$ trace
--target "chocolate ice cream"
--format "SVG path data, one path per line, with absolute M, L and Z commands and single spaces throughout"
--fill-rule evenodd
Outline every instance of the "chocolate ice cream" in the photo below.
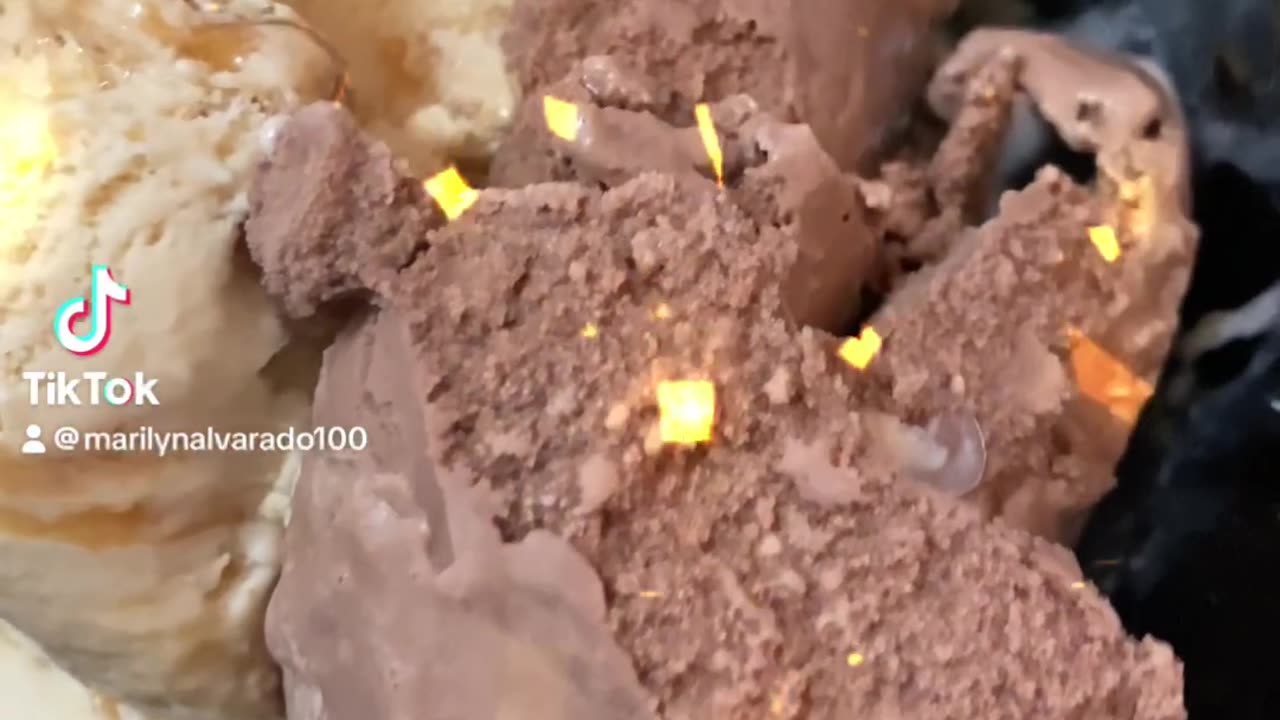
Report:
M 752 97 L 736 95 L 708 107 L 731 196 L 760 226 L 764 242 L 772 243 L 778 234 L 800 242 L 800 248 L 783 288 L 785 305 L 795 321 L 837 333 L 845 330 L 860 310 L 862 289 L 881 274 L 880 244 L 866 225 L 866 209 L 854 178 L 842 173 L 806 125 L 786 125 L 761 112 Z M 715 178 L 715 169 L 696 126 L 674 127 L 645 109 L 653 85 L 616 57 L 592 57 L 577 66 L 568 77 L 527 100 L 515 122 L 511 137 L 497 150 L 491 178 L 498 185 L 514 187 L 551 180 L 571 180 L 605 188 L 617 186 L 647 171 L 693 177 Z M 547 100 L 572 103 L 578 117 L 573 139 L 559 137 L 549 128 L 544 107 Z
M 293 549 L 267 623 L 272 649 L 284 666 L 296 717 L 342 716 L 352 711 L 414 716 L 460 690 L 460 717 L 488 717 L 498 706 L 528 717 L 641 717 L 640 693 L 662 717 L 1182 718 L 1180 669 L 1166 646 L 1127 639 L 1108 605 L 1083 583 L 1063 548 L 994 522 L 926 482 L 949 462 L 972 474 L 976 448 L 962 413 L 984 422 L 988 479 L 1073 468 L 1074 450 L 1051 447 L 1062 403 L 1076 397 L 1057 357 L 1064 319 L 1093 332 L 1089 313 L 1107 306 L 1110 266 L 1088 253 L 1089 194 L 1064 178 L 1048 176 L 1008 202 L 998 221 L 958 239 L 942 260 L 891 296 L 872 322 L 885 337 L 882 352 L 862 371 L 842 360 L 838 339 L 796 321 L 787 283 L 809 244 L 802 224 L 768 212 L 786 212 L 787 151 L 774 152 L 730 189 L 692 172 L 642 173 L 605 190 L 569 182 L 486 190 L 460 219 L 424 233 L 399 270 L 342 258 L 406 258 L 400 235 L 360 232 L 430 215 L 421 198 L 385 177 L 344 176 L 361 202 L 325 204 L 306 199 L 325 188 L 324 168 L 360 168 L 381 152 L 357 136 L 324 158 L 301 151 L 346 122 L 332 106 L 314 106 L 287 126 L 255 190 L 247 239 L 276 293 L 301 315 L 342 289 L 363 289 L 377 301 L 327 354 L 316 422 L 366 422 L 390 437 L 385 448 L 363 458 L 317 458 L 304 470 L 288 542 Z M 665 445 L 658 431 L 655 386 L 665 380 L 706 380 L 717 390 L 712 442 L 691 449 Z M 541 706 L 468 690 L 476 667 L 556 692 Z M 468 563 L 459 538 L 489 516 L 505 544 L 477 528 L 473 545 L 490 563 Z M 565 538 L 595 569 L 603 588 L 603 613 L 586 566 L 557 538 Z M 601 616 L 634 667 L 629 670 L 600 634 Z M 1020 466 L 1012 459 L 1034 439 L 1047 446 Z M 531 599 L 497 606 L 494 587 Z M 291 205 L 300 202 L 324 217 L 304 219 Z
M 253 211 L 247 223 L 250 234 L 267 222 L 294 228 L 306 237 L 333 238 L 352 230 L 361 236 L 349 246 L 362 249 L 355 255 L 335 243 L 289 244 L 256 247 L 257 261 L 264 267 L 318 266 L 330 268 L 327 285 L 311 283 L 303 287 L 268 272 L 262 282 L 295 315 L 309 315 L 319 305 L 362 288 L 383 288 L 412 258 L 427 228 L 444 220 L 438 209 L 423 204 L 423 185 L 405 177 L 385 145 L 367 143 L 352 117 L 337 104 L 313 105 L 296 114 L 289 122 L 290 132 L 278 135 L 274 150 L 275 158 L 288 158 L 289 166 L 309 178 L 305 184 L 277 172 L 261 177 L 249 197 Z M 346 218 L 359 217 L 365 221 L 352 228 Z M 263 197 L 277 198 L 269 209 L 263 208 Z
M 981 476 L 987 480 L 973 497 L 985 511 L 1057 540 L 1070 540 L 1085 511 L 1112 485 L 1111 472 L 1124 447 L 1142 386 L 1151 384 L 1175 327 L 1177 304 L 1195 245 L 1177 205 L 1155 213 L 1161 233 L 1113 264 L 1088 241 L 1090 226 L 1100 227 L 1117 201 L 1099 200 L 1046 175 L 1047 195 L 1021 210 L 1030 229 L 1011 221 L 987 228 L 988 240 L 966 239 L 968 225 L 981 221 L 994 162 L 1027 59 L 993 52 L 965 75 L 966 89 L 945 108 L 955 115 L 951 130 L 921 178 L 928 190 L 914 199 L 923 205 L 904 255 L 931 266 L 900 289 L 873 326 L 896 336 L 895 363 L 918 353 L 918 367 L 896 373 L 909 413 L 922 427 L 947 412 L 946 402 L 922 408 L 914 384 L 919 376 L 933 378 L 949 403 L 967 398 L 968 409 L 950 425 L 978 425 L 966 435 L 994 457 L 961 485 L 971 489 Z M 781 228 L 809 249 L 783 286 L 787 308 L 821 305 L 821 312 L 791 312 L 794 320 L 839 334 L 857 309 L 858 294 L 903 252 L 883 245 L 869 221 L 888 234 L 894 221 L 884 216 L 898 187 L 875 188 L 843 175 L 825 157 L 804 126 L 783 127 L 759 113 L 751 99 L 737 95 L 712 107 L 725 156 L 730 195 L 767 235 Z M 591 58 L 541 96 L 529 98 L 495 163 L 494 180 L 515 186 L 552 178 L 612 188 L 649 170 L 695 176 L 711 174 L 696 128 L 673 128 L 647 113 L 622 107 L 643 107 L 652 93 L 636 72 L 613 58 Z M 578 119 L 573 139 L 558 137 L 543 116 L 547 96 L 573 103 Z M 1171 129 L 1160 145 L 1170 158 L 1184 149 Z M 1088 93 L 1095 84 L 1122 85 L 1125 80 L 1105 75 L 1075 91 Z M 935 88 L 941 87 L 965 58 L 963 54 L 944 68 Z M 962 304 L 942 290 L 952 285 L 969 287 Z M 1118 337 L 1125 362 L 1108 363 Z M 1113 396 L 1128 381 L 1133 401 Z M 1104 144 L 1114 154 L 1121 144 L 1113 132 Z M 899 322 L 918 326 L 907 340 Z M 1047 62 L 1039 51 L 1030 53 L 1030 62 Z M 601 96 L 617 107 L 597 107 Z M 938 328 L 975 329 L 944 334 Z M 1175 171 L 1160 176 L 1183 182 Z M 1010 402 L 1007 393 L 1029 397 Z M 1042 238 L 1028 245 L 1030 232 Z M 975 440 L 990 433 L 991 443 Z
M 291 718 L 379 718 L 416 717 L 451 718 L 525 717 L 638 720 L 653 716 L 626 655 L 616 646 L 605 623 L 605 598 L 599 577 L 566 541 L 544 531 L 529 534 L 520 543 L 503 543 L 462 476 L 436 468 L 419 449 L 426 432 L 407 324 L 393 309 L 355 323 L 328 352 L 316 406 L 316 421 L 360 425 L 369 430 L 370 448 L 347 456 L 309 456 L 303 471 L 310 480 L 296 493 L 286 572 L 270 610 L 268 641 L 287 672 L 286 692 Z M 321 636 L 313 632 L 322 624 L 338 631 Z M 320 577 L 325 589 L 316 596 Z
M 516 0 L 506 43 L 512 66 L 527 96 L 565 76 L 576 62 L 593 55 L 615 55 L 654 78 L 654 108 L 662 118 L 675 123 L 691 119 L 693 104 L 745 93 L 783 121 L 808 123 L 821 143 L 843 169 L 867 169 L 875 151 L 902 128 L 940 50 L 932 29 L 953 10 L 958 0 L 906 0 L 902 2 L 874 2 L 870 0 L 808 0 L 804 2 L 762 2 L 758 0 L 673 0 L 661 3 L 631 0 L 603 5 L 582 0 Z

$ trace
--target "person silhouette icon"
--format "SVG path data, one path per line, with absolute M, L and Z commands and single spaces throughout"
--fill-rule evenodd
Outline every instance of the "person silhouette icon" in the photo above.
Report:
M 29 424 L 26 429 L 27 440 L 22 446 L 21 450 L 22 454 L 42 454 L 46 453 L 46 448 L 44 444 L 40 439 L 43 430 L 37 424 Z

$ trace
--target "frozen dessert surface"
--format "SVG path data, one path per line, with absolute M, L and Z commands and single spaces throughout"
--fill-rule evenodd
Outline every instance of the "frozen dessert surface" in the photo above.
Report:
M 283 580 L 275 592 L 269 614 L 269 643 L 284 665 L 290 717 L 296 720 L 368 717 L 416 717 L 427 707 L 437 717 L 550 717 L 587 720 L 653 718 L 648 701 L 625 654 L 616 645 L 605 622 L 605 592 L 593 569 L 565 540 L 543 531 L 531 534 L 518 543 L 503 543 L 489 520 L 483 501 L 460 475 L 440 471 L 419 450 L 425 430 L 407 324 L 390 309 L 352 326 L 328 351 L 317 397 L 316 420 L 338 424 L 358 423 L 369 431 L 371 446 L 364 452 L 343 457 L 313 455 L 305 461 L 308 480 L 298 490 Z
M 784 121 L 809 123 L 822 145 L 843 169 L 865 168 L 877 150 L 897 132 L 927 78 L 938 49 L 931 29 L 955 7 L 955 0 L 912 0 L 908 2 L 760 2 L 753 0 L 673 0 L 661 3 L 627 0 L 606 7 L 586 0 L 516 0 L 505 44 L 525 94 L 558 81 L 581 59 L 595 55 L 614 55 L 652 77 L 655 109 L 665 120 L 689 124 L 694 103 L 716 101 L 738 93 L 750 94 L 762 107 Z M 883 82 L 886 72 L 892 72 L 894 82 Z
M 24 226 L 9 226 L 0 242 L 0 318 L 6 328 L 0 341 L 0 419 L 5 446 L 15 448 L 26 423 L 74 424 L 83 429 L 115 426 L 130 409 L 84 406 L 68 408 L 31 407 L 22 370 L 81 372 L 84 362 L 57 346 L 49 327 L 60 304 L 88 290 L 91 263 L 107 264 L 138 299 L 129 321 L 115 324 L 111 343 L 94 359 L 158 378 L 168 425 L 183 422 L 182 407 L 208 407 L 256 374 L 287 339 L 250 274 L 237 266 L 233 245 L 237 224 L 247 212 L 245 179 L 260 155 L 260 128 L 303 98 L 278 83 L 284 62 L 262 77 L 257 71 L 267 65 L 250 52 L 243 71 L 224 71 L 205 62 L 207 55 L 183 55 L 185 38 L 233 34 L 178 2 L 112 2 L 84 6 L 61 2 L 21 4 L 3 17 L 3 29 L 15 56 L 5 61 L 8 122 L 48 145 L 48 155 L 36 170 L 40 178 L 29 197 L 31 216 Z M 299 63 L 307 59 L 286 35 L 271 35 L 261 53 L 284 52 Z M 222 351 L 229 344 L 242 350 L 232 356 Z M 247 43 L 254 30 L 240 27 Z
M 650 84 L 618 58 L 598 56 L 586 59 L 570 76 L 527 99 L 514 125 L 511 137 L 500 147 L 492 165 L 493 182 L 512 187 L 550 180 L 570 180 L 607 189 L 650 171 L 692 178 L 716 179 L 729 187 L 732 198 L 761 226 L 762 242 L 769 243 L 779 234 L 800 244 L 782 289 L 788 313 L 797 322 L 839 333 L 854 320 L 862 306 L 862 292 L 882 274 L 879 244 L 866 223 L 866 207 L 853 177 L 842 173 L 807 125 L 785 124 L 759 109 L 753 98 L 736 94 L 706 108 L 722 159 L 720 179 L 698 126 L 673 126 L 655 115 L 648 103 Z M 547 128 L 546 102 L 571 102 L 577 119 L 573 138 L 560 137 Z M 635 153 L 638 144 L 647 150 Z
M 245 231 L 252 235 L 294 233 L 319 240 L 314 244 L 255 245 L 250 248 L 260 266 L 267 270 L 262 282 L 294 315 L 307 316 L 321 304 L 364 289 L 384 287 L 420 248 L 427 228 L 443 219 L 437 209 L 423 205 L 423 185 L 405 176 L 385 144 L 369 142 L 346 109 L 331 103 L 316 103 L 304 108 L 279 128 L 273 149 L 266 159 L 266 170 L 250 189 L 251 214 Z M 291 283 L 280 272 L 293 267 L 309 267 L 324 273 L 306 285 Z M 350 253 L 330 240 L 352 226 L 361 234 L 350 241 L 359 254 Z M 274 172 L 273 168 L 289 168 L 289 173 Z
M 860 178 L 903 127 L 936 53 L 933 28 L 955 1 L 765 3 L 752 0 L 593 3 L 571 0 L 342 4 L 332 0 L 100 3 L 47 0 L 0 15 L 0 38 L 14 48 L 1 87 L 0 135 L 22 149 L 0 163 L 0 233 L 0 589 L 0 614 L 41 643 L 56 661 L 114 698 L 182 720 L 259 720 L 297 718 L 438 714 L 584 718 L 1057 717 L 1180 720 L 1182 671 L 1165 645 L 1130 639 L 1060 546 L 1106 487 L 1142 397 L 1167 349 L 1192 255 L 1184 123 L 1161 78 L 1137 64 L 1034 33 L 983 30 L 969 36 L 929 84 L 928 100 L 951 128 L 930 161 L 889 165 L 878 180 Z M 47 331 L 59 304 L 85 292 L 90 263 L 107 264 L 136 295 L 93 368 L 157 378 L 160 407 L 49 407 L 30 404 L 21 372 L 85 370 Z M 30 459 L 15 452 L 27 423 L 98 428 L 276 430 L 307 423 L 366 428 L 369 449 L 321 454 L 67 455 Z M 1030 102 L 1072 147 L 1097 154 L 1099 184 L 1093 191 L 1049 169 L 1025 189 L 990 202 L 1002 144 Z M 421 183 L 447 159 L 483 164 L 494 151 L 490 188 L 447 224 Z M 676 380 L 714 387 L 712 438 L 693 447 L 669 440 L 663 389 Z M 261 631 L 282 551 L 280 500 L 301 482 L 287 537 L 289 559 Z M 300 321 L 350 321 L 321 362 Z
M 1124 266 L 1125 296 L 1117 302 L 1114 322 L 1099 341 L 1111 347 L 1139 375 L 1152 382 L 1165 358 L 1175 326 L 1166 309 L 1177 306 L 1188 283 L 1197 234 L 1190 224 L 1190 162 L 1186 127 L 1176 99 L 1155 68 L 1126 58 L 1082 49 L 1059 37 L 1019 30 L 980 30 L 968 35 L 935 75 L 927 92 L 932 107 L 946 117 L 954 116 L 971 82 L 978 81 L 979 72 L 993 63 L 1007 63 L 1015 67 L 1015 88 L 1029 96 L 1036 109 L 1071 147 L 1095 154 L 1101 208 L 1097 219 L 1117 233 L 1119 250 L 1136 261 Z M 1151 317 L 1170 318 L 1153 326 Z
M 471 522 L 429 498 L 429 475 L 463 481 L 510 548 L 553 535 L 567 539 L 594 567 L 604 587 L 605 619 L 663 717 L 823 717 L 880 713 L 935 718 L 1010 717 L 1182 718 L 1180 669 L 1166 647 L 1127 639 L 1108 606 L 1080 580 L 1065 550 L 983 518 L 972 506 L 911 479 L 910 457 L 887 451 L 887 436 L 941 408 L 996 412 L 953 394 L 965 383 L 933 374 L 923 359 L 932 352 L 984 382 L 982 359 L 965 356 L 966 340 L 921 339 L 925 320 L 891 316 L 883 356 L 860 372 L 840 358 L 838 340 L 789 319 L 783 287 L 802 245 L 796 232 L 767 237 L 740 199 L 769 200 L 786 189 L 744 178 L 740 195 L 696 174 L 639 174 L 606 191 L 567 182 L 488 191 L 460 219 L 425 233 L 421 251 L 392 279 L 369 288 L 381 309 L 358 320 L 329 355 L 323 395 L 368 386 L 367 400 L 327 406 L 384 417 L 408 450 L 372 457 L 377 470 L 346 471 L 344 482 L 366 485 L 355 498 L 384 491 L 420 540 L 393 544 L 417 562 L 440 563 L 459 524 Z M 1079 243 L 1088 194 L 1063 179 L 1049 177 L 1012 201 L 1004 223 L 973 235 L 934 271 L 946 283 L 903 290 L 902 308 L 976 324 L 963 303 L 980 296 L 988 324 L 993 300 L 1034 312 L 1041 296 L 1023 294 L 1058 258 L 1069 233 Z M 291 685 L 331 705 L 371 691 L 326 669 L 324 637 L 336 627 L 367 628 L 354 609 L 299 619 L 285 607 L 309 607 L 348 580 L 315 561 L 288 566 L 268 630 Z M 266 266 L 287 297 L 320 297 L 333 283 L 333 262 L 305 249 L 326 241 L 358 258 L 360 218 L 344 218 L 322 239 L 265 224 L 247 236 L 257 258 L 315 258 Z M 716 389 L 716 427 L 710 447 L 684 449 L 663 445 L 654 386 L 678 379 L 709 380 Z M 291 534 L 340 513 L 348 531 L 326 539 L 336 558 L 371 553 L 385 535 L 360 507 L 338 510 L 333 500 L 298 505 Z M 1059 394 L 1032 372 L 1013 422 L 1046 423 Z M 403 629 L 389 625 L 376 642 L 387 669 L 405 667 Z M 300 479 L 303 494 L 331 492 L 334 468 L 311 467 Z M 362 585 L 368 606 L 402 607 L 392 584 Z M 1014 238 L 1039 224 L 1044 252 L 1030 257 Z M 1059 328 L 1027 316 L 1032 343 L 1049 342 Z M 403 359 L 379 361 L 369 349 L 383 342 L 403 345 Z M 1002 272 L 994 283 L 959 271 L 972 261 Z M 1029 351 L 1032 370 L 1061 362 Z M 365 363 L 338 375 L 340 365 L 361 352 Z M 573 699 L 591 695 L 594 680 L 574 686 Z M 380 400 L 382 383 L 393 383 L 392 399 Z M 593 611 L 580 606 L 578 622 L 588 625 Z M 288 168 L 266 166 L 261 182 Z
M 1096 153 L 1099 173 L 1130 204 L 1142 203 L 1135 212 L 1139 233 L 1149 232 L 1148 224 L 1166 222 L 1190 212 L 1190 171 L 1187 127 L 1176 95 L 1162 71 L 1155 64 L 1128 57 L 1084 48 L 1061 36 L 1022 30 L 982 29 L 969 34 L 935 74 L 926 93 L 931 107 L 945 117 L 953 116 L 970 81 L 981 68 L 1000 57 L 1017 65 L 1017 89 L 1029 97 L 1039 115 L 1023 117 L 1023 123 L 1046 122 L 1074 150 Z M 1154 214 L 1161 220 L 1144 217 Z M 1152 197 L 1127 197 L 1142 194 Z
M 16 717 L 48 718 L 52 720 L 148 720 L 144 716 L 86 688 L 69 676 L 50 660 L 39 647 L 5 622 L 0 621 L 0 696 L 4 696 L 6 709 Z
M 947 414 L 949 402 L 969 406 L 954 422 L 978 429 L 951 440 L 976 449 L 967 481 L 935 477 L 940 486 L 973 485 L 987 478 L 971 497 L 988 513 L 1061 542 L 1071 539 L 1086 509 L 1105 492 L 1130 427 L 1098 405 L 1099 389 L 1071 336 L 1074 327 L 1123 357 L 1140 382 L 1152 382 L 1176 322 L 1177 300 L 1194 247 L 1191 235 L 1165 231 L 1160 252 L 1129 251 L 1124 262 L 1112 267 L 1088 240 L 1089 228 L 1105 221 L 1108 205 L 1051 173 L 1025 199 L 1000 206 L 1003 214 L 977 238 L 970 227 L 986 219 L 989 182 L 1009 123 L 1020 70 L 1018 57 L 994 52 L 967 80 L 967 88 L 954 102 L 952 127 L 927 167 L 869 182 L 841 175 L 817 146 L 806 126 L 784 126 L 758 111 L 750 97 L 734 96 L 709 107 L 725 160 L 726 193 L 754 219 L 764 238 L 783 228 L 810 250 L 801 253 L 781 289 L 790 319 L 841 334 L 853 316 L 831 310 L 857 311 L 855 287 L 881 289 L 901 282 L 901 263 L 925 264 L 926 270 L 894 291 L 884 309 L 869 320 L 879 332 L 892 335 L 895 394 L 919 431 Z M 650 169 L 694 179 L 713 176 L 695 127 L 671 127 L 644 111 L 652 87 L 616 57 L 592 57 L 577 66 L 569 77 L 526 99 L 511 136 L 495 158 L 493 179 L 511 187 L 553 178 L 612 188 Z M 577 120 L 572 140 L 549 128 L 544 105 L 547 97 L 573 104 Z M 839 252 L 859 254 L 858 270 L 840 281 Z M 1148 290 L 1152 267 L 1170 272 L 1157 292 Z M 918 383 L 934 383 L 942 393 L 933 401 Z M 1163 216 L 1168 225 L 1185 219 L 1174 211 Z M 632 152 L 635 135 L 649 152 Z
M 287 453 L 183 454 L 68 452 L 29 458 L 18 453 L 28 425 L 67 426 L 83 432 L 138 429 L 274 431 L 305 423 L 315 368 L 307 368 L 307 350 L 293 340 L 236 243 L 248 206 L 248 179 L 270 140 L 273 121 L 303 102 L 329 96 L 336 75 L 331 56 L 267 3 L 241 2 L 221 13 L 207 13 L 182 2 L 105 0 L 91 3 L 43 1 L 6 4 L 0 20 L 0 39 L 6 50 L 0 81 L 0 123 L 16 146 L 41 150 L 6 167 L 6 207 L 0 237 L 0 574 L 0 614 L 41 644 L 58 663 L 85 682 L 118 699 L 192 718 L 268 719 L 280 713 L 278 670 L 269 662 L 261 632 L 261 615 L 277 570 L 280 521 L 259 516 L 258 508 L 277 483 L 288 481 Z M 109 344 L 93 357 L 78 357 L 59 346 L 51 329 L 58 307 L 90 290 L 90 264 L 104 264 L 131 292 L 131 305 L 115 308 Z M 155 380 L 156 405 L 32 404 L 24 371 L 144 375 Z
M 344 99 L 365 128 L 384 141 L 421 177 L 437 171 L 449 160 L 486 161 L 511 118 L 519 94 L 499 43 L 513 0 L 413 0 L 374 0 L 357 4 L 342 0 L 285 0 L 294 9 L 328 39 L 347 63 L 351 91 Z

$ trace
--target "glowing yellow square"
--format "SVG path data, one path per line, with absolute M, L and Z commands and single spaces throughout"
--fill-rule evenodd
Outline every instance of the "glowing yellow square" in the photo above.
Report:
M 1108 225 L 1090 227 L 1088 231 L 1090 240 L 1106 262 L 1114 262 L 1120 255 L 1120 248 L 1114 228 Z
M 452 166 L 423 182 L 427 192 L 439 205 L 448 219 L 452 220 L 457 218 L 478 200 L 478 192 L 470 187 L 455 168 Z
M 840 347 L 839 354 L 844 360 L 858 369 L 865 369 L 879 352 L 883 344 L 883 340 L 875 329 L 870 326 L 866 326 L 858 337 L 848 338 Z
M 581 118 L 578 108 L 575 104 L 547 95 L 543 101 L 545 122 L 549 130 L 558 137 L 572 143 L 577 137 L 581 124 Z
M 691 445 L 709 441 L 712 433 L 716 406 L 714 385 L 708 381 L 664 381 L 657 386 L 657 398 L 659 409 L 659 433 L 663 443 Z

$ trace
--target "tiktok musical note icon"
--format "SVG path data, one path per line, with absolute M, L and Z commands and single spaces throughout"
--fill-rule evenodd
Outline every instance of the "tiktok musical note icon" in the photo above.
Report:
M 128 288 L 114 280 L 108 267 L 104 265 L 95 265 L 92 269 L 91 291 L 88 300 L 84 297 L 73 298 L 62 305 L 56 313 L 54 325 L 56 339 L 66 349 L 76 355 L 87 356 L 97 353 L 106 345 L 110 337 L 112 326 L 112 302 L 129 305 L 131 293 Z M 86 317 L 90 319 L 90 326 L 87 335 L 77 335 L 72 328 L 75 322 Z

